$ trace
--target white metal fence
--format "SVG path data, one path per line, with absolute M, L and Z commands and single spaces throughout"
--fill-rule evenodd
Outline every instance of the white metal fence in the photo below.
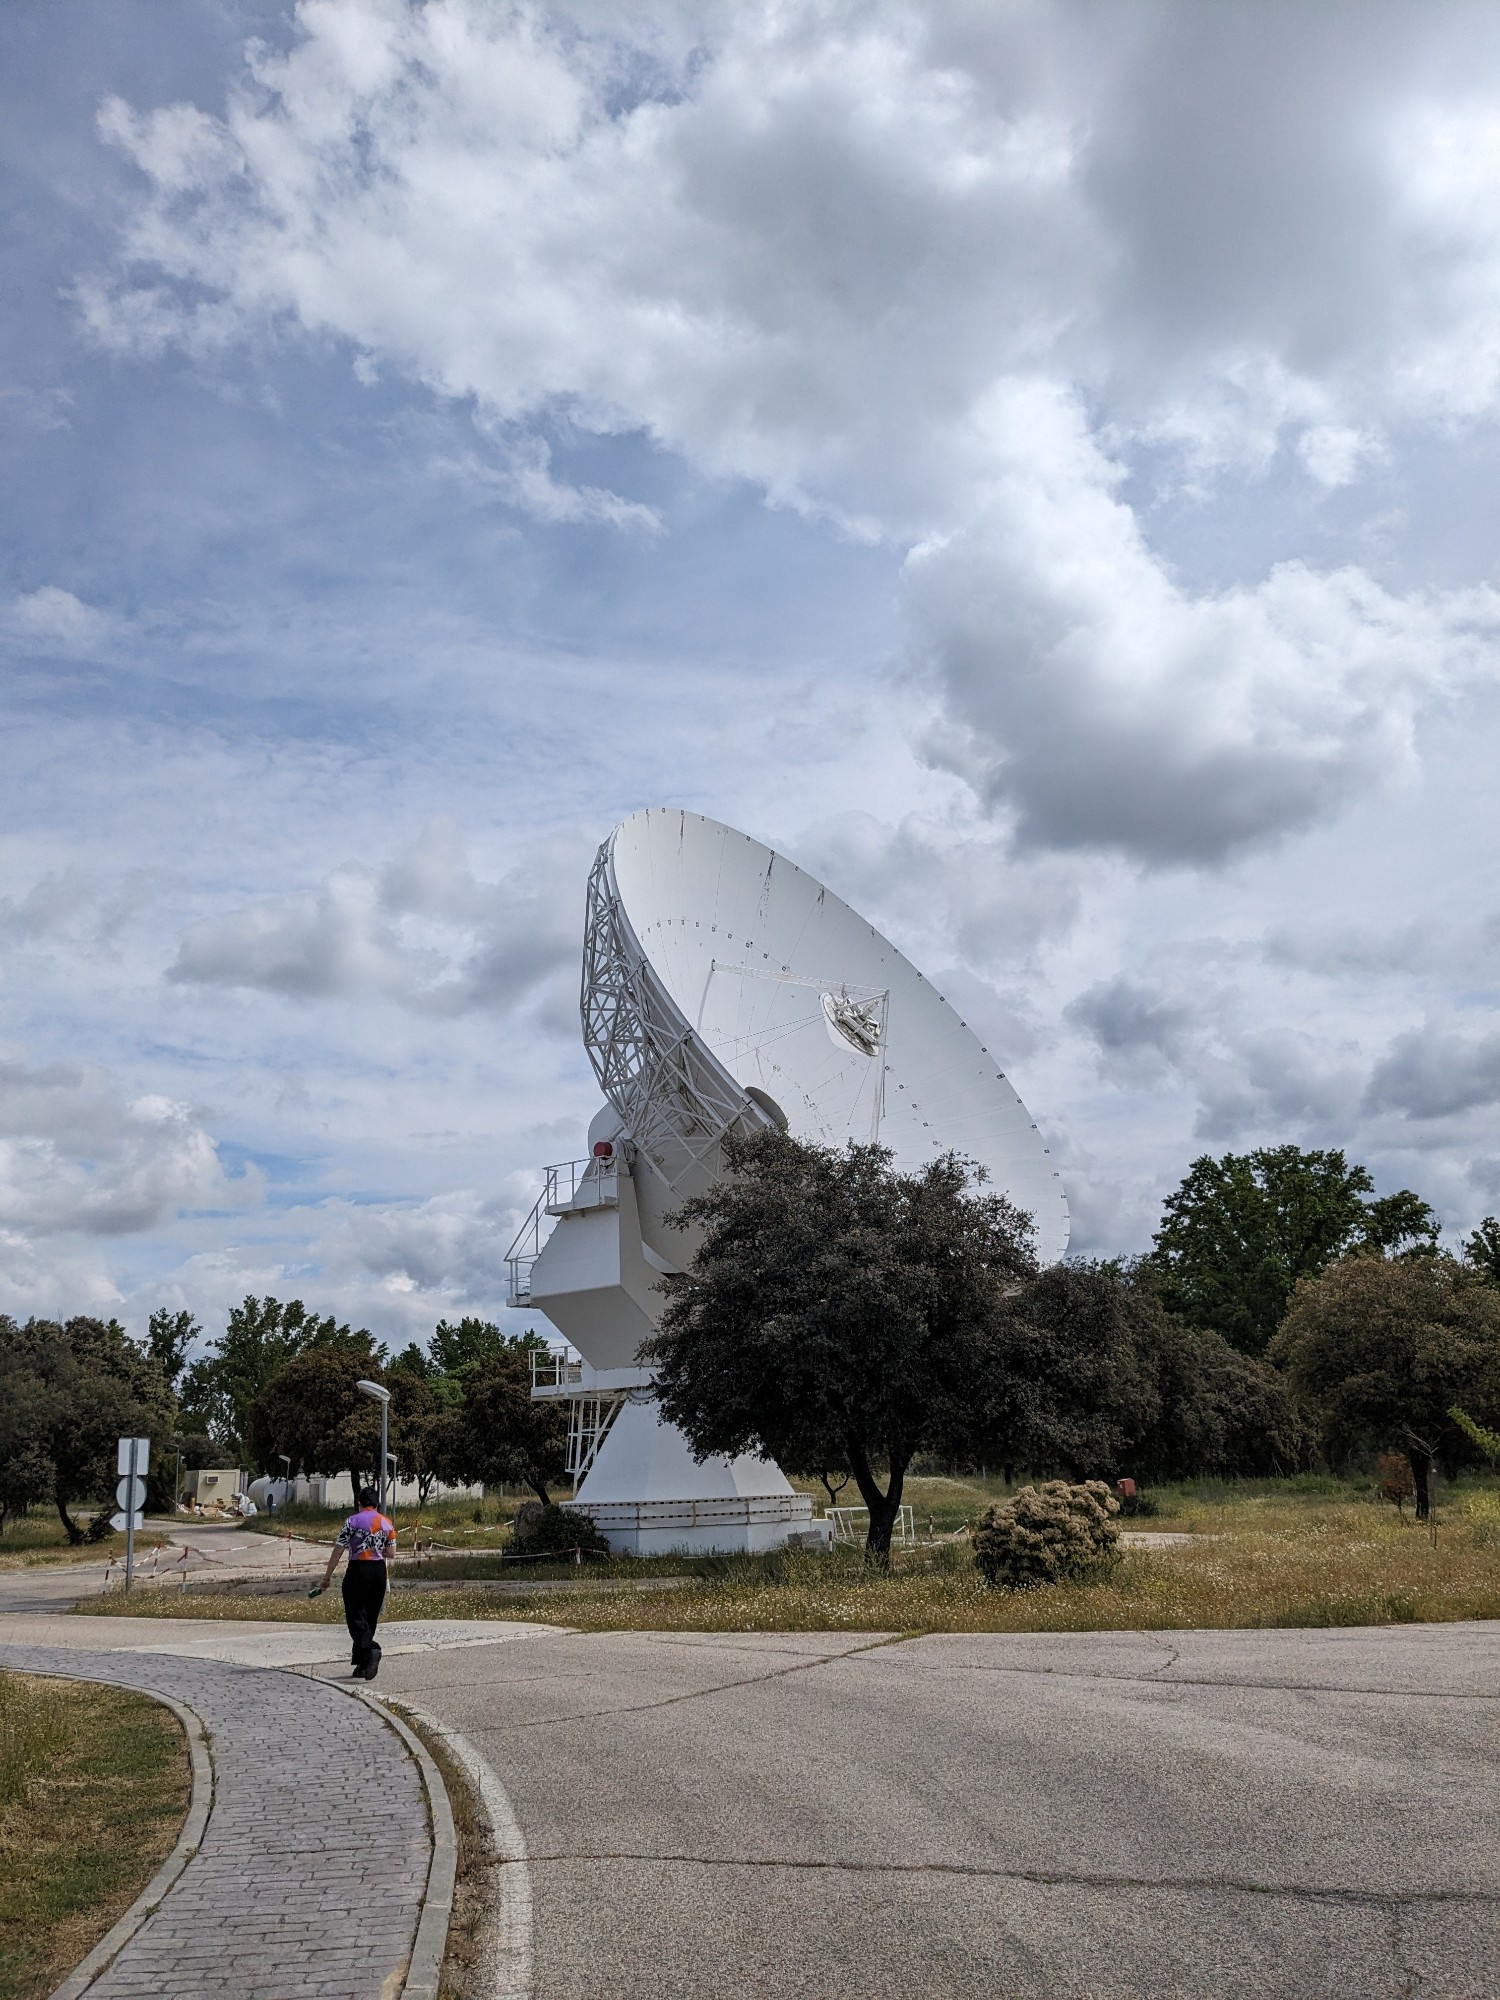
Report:
M 868 1530 L 868 1509 L 863 1506 L 831 1506 L 825 1512 L 832 1526 L 833 1541 L 858 1546 L 865 1541 Z M 911 1505 L 900 1506 L 897 1522 L 893 1526 L 892 1541 L 896 1546 L 913 1547 L 916 1543 L 914 1515 Z

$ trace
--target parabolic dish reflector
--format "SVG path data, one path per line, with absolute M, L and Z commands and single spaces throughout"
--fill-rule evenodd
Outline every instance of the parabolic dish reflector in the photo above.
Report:
M 1064 1254 L 1070 1230 L 1065 1196 L 1035 1123 L 998 1065 L 932 984 L 877 930 L 813 877 L 757 840 L 703 816 L 673 809 L 648 809 L 624 821 L 601 849 L 591 882 L 583 993 L 585 1040 L 602 1086 L 633 1139 L 670 1185 L 686 1193 L 725 1130 L 775 1121 L 803 1141 L 827 1145 L 879 1139 L 908 1171 L 951 1149 L 986 1167 L 990 1185 L 1035 1219 L 1037 1256 L 1045 1264 Z

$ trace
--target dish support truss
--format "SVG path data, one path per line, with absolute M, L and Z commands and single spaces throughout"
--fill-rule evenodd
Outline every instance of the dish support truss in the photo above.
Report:
M 773 1121 L 746 1094 L 681 1015 L 635 935 L 613 880 L 613 835 L 599 848 L 588 883 L 581 1000 L 584 1044 L 599 1084 L 631 1140 L 673 1190 L 714 1177 L 719 1142 L 735 1127 L 749 1133 L 769 1128 Z
M 576 1494 L 630 1393 L 625 1389 L 603 1390 L 586 1386 L 581 1362 L 553 1351 L 533 1350 L 531 1356 L 532 1398 L 565 1401 L 568 1407 L 569 1427 L 566 1467 Z

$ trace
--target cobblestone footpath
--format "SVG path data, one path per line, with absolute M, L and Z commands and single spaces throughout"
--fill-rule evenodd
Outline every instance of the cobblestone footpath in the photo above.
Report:
M 325 1683 L 296 1674 L 172 1656 L 0 1644 L 0 1666 L 18 1671 L 57 1672 L 169 1695 L 197 1713 L 210 1740 L 215 1777 L 214 1804 L 200 1850 L 150 1918 L 88 1990 L 89 2000 L 391 2000 L 400 1993 L 423 1900 L 432 1846 L 419 1773 L 398 1737 L 369 1708 Z

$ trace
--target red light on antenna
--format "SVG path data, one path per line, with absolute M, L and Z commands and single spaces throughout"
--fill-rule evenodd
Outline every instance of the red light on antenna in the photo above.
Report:
M 592 1150 L 594 1159 L 607 1160 L 613 1158 L 614 1148 L 612 1142 L 606 1141 L 594 1142 Z

